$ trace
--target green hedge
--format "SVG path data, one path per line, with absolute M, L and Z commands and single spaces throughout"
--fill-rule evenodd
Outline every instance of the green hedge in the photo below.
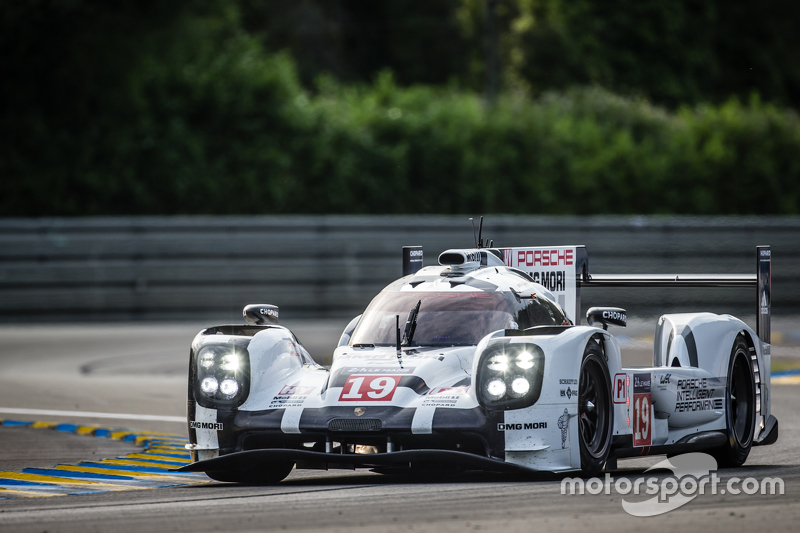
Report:
M 478 95 L 451 88 L 398 87 L 387 72 L 369 86 L 347 86 L 323 77 L 312 94 L 300 87 L 292 59 L 286 55 L 266 56 L 254 38 L 240 34 L 226 39 L 220 48 L 184 48 L 143 66 L 130 90 L 113 108 L 97 110 L 96 121 L 72 130 L 64 123 L 42 120 L 32 125 L 20 119 L 14 136 L 0 142 L 0 212 L 3 216 L 210 213 L 469 213 L 590 214 L 595 213 L 800 214 L 800 123 L 795 112 L 760 103 L 755 97 L 745 105 L 733 99 L 720 107 L 700 106 L 669 112 L 641 100 L 620 97 L 596 87 L 579 88 L 533 100 L 506 94 L 490 109 Z

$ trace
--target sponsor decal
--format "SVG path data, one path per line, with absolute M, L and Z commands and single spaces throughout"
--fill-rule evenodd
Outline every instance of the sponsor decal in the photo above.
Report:
M 470 386 L 460 386 L 456 387 L 438 387 L 431 390 L 428 394 L 429 396 L 446 394 L 451 395 L 463 395 L 469 390 Z
M 409 257 L 413 258 L 417 257 L 422 258 L 423 256 L 423 250 L 410 250 L 409 253 Z
M 498 431 L 507 431 L 524 430 L 547 429 L 547 422 L 533 422 L 531 423 L 509 423 L 511 424 L 498 423 Z
M 573 389 L 568 387 L 567 389 L 561 389 L 560 392 L 560 396 L 564 397 L 565 395 L 569 400 L 573 397 L 577 397 L 579 392 L 575 389 Z
M 767 296 L 766 291 L 762 292 L 761 308 L 760 313 L 763 315 L 768 315 L 769 313 L 769 306 L 767 300 Z
M 277 318 L 279 317 L 279 313 L 278 310 L 272 309 L 259 308 L 259 314 L 264 315 L 266 315 Z
M 615 311 L 611 311 L 605 310 L 602 314 L 603 319 L 617 320 L 626 321 L 626 314 Z
M 652 439 L 652 428 L 651 373 L 634 373 L 633 410 L 634 415 L 633 440 L 634 447 L 650 446 Z
M 764 249 L 760 250 L 760 257 L 764 258 L 765 257 L 769 258 L 770 256 L 771 258 L 771 250 L 769 249 Z
M 223 430 L 223 423 L 208 422 L 190 421 L 190 429 L 202 429 L 219 430 Z
M 339 401 L 390 401 L 393 397 L 399 382 L 402 376 L 398 375 L 386 375 L 382 376 L 368 375 L 350 375 L 345 383 L 340 394 Z
M 675 412 L 691 412 L 707 410 L 718 410 L 723 408 L 723 399 L 715 396 L 720 396 L 722 391 L 710 386 L 707 378 L 677 379 L 677 398 Z
M 615 374 L 613 382 L 613 400 L 615 404 L 622 404 L 627 403 L 627 388 L 626 384 L 627 376 L 628 375 L 620 373 L 621 374 Z
M 431 390 L 423 401 L 421 406 L 434 407 L 454 407 L 460 398 L 469 390 L 470 386 L 460 386 L 456 387 L 439 387 Z
M 563 413 L 558 419 L 558 427 L 561 431 L 561 443 L 562 449 L 564 449 L 568 438 L 569 423 L 570 417 L 566 408 Z
M 578 380 L 576 379 L 559 379 L 559 384 L 562 385 L 576 385 L 578 384 Z
M 547 289 L 551 291 L 565 291 L 566 287 L 565 283 L 566 275 L 564 271 L 549 271 L 541 272 L 535 271 L 530 273 L 533 278 L 534 282 L 539 283 Z
M 662 385 L 669 384 L 670 382 L 671 377 L 671 373 L 667 373 L 669 374 L 662 375 L 660 378 L 659 383 Z
M 651 393 L 651 373 L 644 373 L 640 374 L 636 373 L 634 375 L 634 394 L 641 393 Z
M 469 253 L 464 253 L 465 257 L 465 262 L 480 262 L 481 260 L 481 253 L 479 252 L 467 252 Z
M 535 282 L 543 286 L 551 292 L 556 302 L 572 320 L 576 320 L 576 299 L 577 295 L 575 267 L 578 259 L 576 248 L 572 247 L 556 247 L 538 248 L 533 247 L 529 248 L 511 248 L 503 249 L 503 256 L 504 262 L 507 266 L 519 269 L 529 274 Z
M 315 387 L 300 386 L 290 385 L 284 385 L 279 394 L 280 397 L 285 395 L 289 396 L 296 395 L 308 395 L 312 393 Z
M 276 408 L 297 407 L 302 406 L 305 401 L 308 397 L 315 389 L 315 387 L 292 385 L 284 385 L 277 395 L 271 400 L 269 407 L 274 409 Z
M 574 249 L 536 249 L 534 250 L 519 250 L 517 253 L 517 264 L 520 266 L 549 266 L 574 265 Z
M 341 370 L 341 375 L 376 375 L 387 374 L 387 367 L 383 366 L 378 367 L 362 366 L 360 367 L 346 367 Z M 409 368 L 393 368 L 389 371 L 393 374 L 412 374 L 414 370 L 414 366 Z M 393 357 L 397 357 L 394 354 Z

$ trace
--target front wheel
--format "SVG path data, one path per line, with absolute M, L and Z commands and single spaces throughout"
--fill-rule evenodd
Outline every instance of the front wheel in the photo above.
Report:
M 610 376 L 600 347 L 593 338 L 587 345 L 581 365 L 579 384 L 579 395 L 578 416 L 581 468 L 586 475 L 595 475 L 602 471 L 609 454 L 612 434 L 613 420 L 613 406 L 610 389 Z
M 749 347 L 742 335 L 737 335 L 732 349 L 727 379 L 726 398 L 726 425 L 728 440 L 726 444 L 713 453 L 720 467 L 737 467 L 743 465 L 751 449 L 755 427 L 756 411 L 754 376 Z
M 239 470 L 211 471 L 205 472 L 209 477 L 217 481 L 228 482 L 234 482 L 252 485 L 266 485 L 278 483 L 287 477 L 291 472 L 295 463 L 274 463 L 269 465 L 266 469 L 251 470 L 245 471 Z

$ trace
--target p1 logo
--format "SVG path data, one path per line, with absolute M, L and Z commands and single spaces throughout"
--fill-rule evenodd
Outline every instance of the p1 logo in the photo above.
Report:
M 615 374 L 614 379 L 612 384 L 613 388 L 613 400 L 615 404 L 622 404 L 626 403 L 627 399 L 627 374 L 621 373 L 619 374 Z

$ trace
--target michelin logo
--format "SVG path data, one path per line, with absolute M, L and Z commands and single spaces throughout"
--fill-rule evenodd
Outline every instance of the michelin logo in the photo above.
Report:
M 203 422 L 194 421 L 190 421 L 190 429 L 202 429 L 219 430 L 223 430 L 223 423 Z

